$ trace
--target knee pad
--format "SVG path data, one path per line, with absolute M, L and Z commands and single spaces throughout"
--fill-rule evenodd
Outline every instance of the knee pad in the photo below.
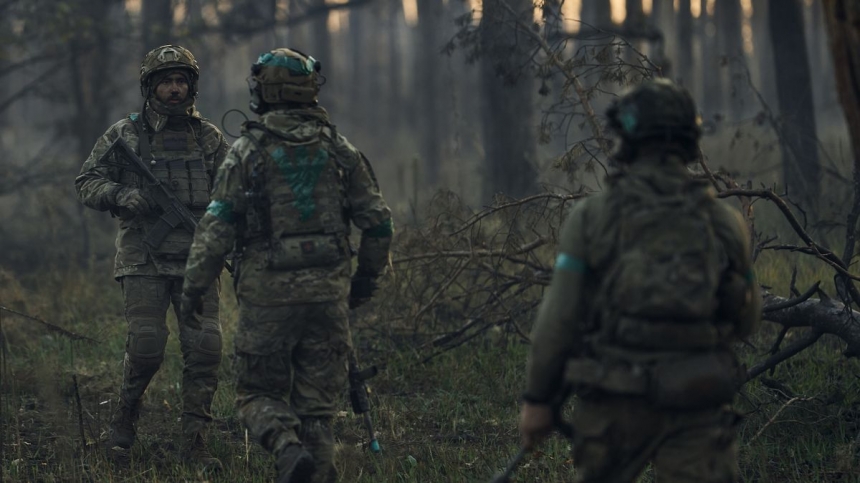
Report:
M 196 361 L 204 363 L 219 363 L 222 357 L 222 347 L 223 345 L 221 331 L 217 324 L 204 323 L 202 328 L 197 335 L 196 340 L 192 347 L 193 356 Z
M 164 360 L 164 351 L 167 339 L 167 334 L 166 329 L 161 329 L 155 324 L 139 323 L 129 331 L 126 347 L 126 351 L 130 360 L 133 364 L 158 365 Z

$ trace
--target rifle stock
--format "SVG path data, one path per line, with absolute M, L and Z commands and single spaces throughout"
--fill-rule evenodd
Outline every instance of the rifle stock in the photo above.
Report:
M 368 433 L 370 440 L 369 446 L 372 452 L 377 453 L 382 450 L 376 438 L 370 415 L 370 406 L 368 398 L 368 390 L 366 381 L 378 374 L 378 369 L 375 365 L 360 371 L 354 351 L 351 351 L 349 355 L 349 387 L 350 399 L 353 411 L 357 415 L 363 416 L 364 423 Z

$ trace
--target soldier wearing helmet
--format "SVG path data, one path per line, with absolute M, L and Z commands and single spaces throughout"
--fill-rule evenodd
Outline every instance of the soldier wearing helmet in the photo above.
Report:
M 524 447 L 531 450 L 558 422 L 558 408 L 570 390 L 579 397 L 572 421 L 574 460 L 579 483 L 634 482 L 650 460 L 662 482 L 729 482 L 737 480 L 736 415 L 730 408 L 740 374 L 729 343 L 750 336 L 760 320 L 760 294 L 753 275 L 748 231 L 738 211 L 717 200 L 709 184 L 691 177 L 686 166 L 697 158 L 700 131 L 694 102 L 686 91 L 663 79 L 643 82 L 607 110 L 609 125 L 621 139 L 614 156 L 621 165 L 620 173 L 610 178 L 608 189 L 576 204 L 562 228 L 552 281 L 541 305 L 533 332 L 519 427 Z
M 100 159 L 116 139 L 122 138 L 134 149 L 153 174 L 199 217 L 208 206 L 214 173 L 224 160 L 229 147 L 223 135 L 212 123 L 201 117 L 195 106 L 199 74 L 198 64 L 191 52 L 181 46 L 165 45 L 152 50 L 144 58 L 139 72 L 143 107 L 110 127 L 96 143 L 75 181 L 78 197 L 87 207 L 108 212 L 119 219 L 114 275 L 121 284 L 128 330 L 122 383 L 118 406 L 110 425 L 108 447 L 127 449 L 134 443 L 141 403 L 146 387 L 163 362 L 168 334 L 166 315 L 169 304 L 178 311 L 186 258 L 193 235 L 180 225 L 170 231 L 157 247 L 149 247 L 143 240 L 163 214 L 149 194 L 147 185 L 134 172 Z M 182 456 L 186 462 L 208 469 L 219 470 L 222 464 L 207 451 L 205 443 L 205 429 L 211 421 L 211 403 L 217 384 L 217 371 L 221 358 L 221 332 L 219 320 L 219 287 L 214 283 L 202 297 L 202 310 L 179 324 L 179 335 L 184 364 L 182 384 Z
M 347 380 L 347 359 L 351 346 L 347 310 L 369 300 L 376 288 L 376 281 L 386 269 L 393 230 L 390 210 L 382 196 L 368 159 L 337 131 L 317 99 L 321 81 L 321 63 L 297 50 L 280 48 L 261 55 L 250 71 L 251 109 L 260 115 L 259 120 L 248 122 L 218 172 L 213 198 L 196 232 L 185 274 L 182 313 L 191 314 L 219 272 L 225 256 L 233 250 L 240 311 L 235 343 L 237 413 L 251 435 L 275 457 L 279 483 L 334 482 L 332 418 Z M 351 276 L 352 249 L 348 239 L 352 223 L 361 231 L 356 273 Z

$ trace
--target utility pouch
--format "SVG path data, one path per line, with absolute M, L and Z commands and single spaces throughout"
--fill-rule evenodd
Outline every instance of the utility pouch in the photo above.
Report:
M 273 241 L 269 254 L 268 268 L 274 270 L 292 270 L 313 267 L 321 267 L 333 265 L 346 258 L 343 248 L 336 235 L 310 235 L 286 237 Z
M 658 407 L 677 409 L 701 409 L 718 406 L 732 401 L 736 391 L 737 364 L 732 354 L 725 351 L 714 351 L 683 358 L 657 362 L 650 369 L 650 382 L 648 390 L 649 400 Z

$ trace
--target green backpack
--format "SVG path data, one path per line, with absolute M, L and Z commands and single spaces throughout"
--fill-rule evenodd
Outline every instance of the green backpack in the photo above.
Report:
M 697 333 L 690 328 L 706 326 L 710 335 L 718 304 L 717 294 L 724 262 L 724 255 L 713 228 L 712 213 L 716 202 L 713 189 L 693 179 L 671 192 L 660 191 L 653 180 L 624 176 L 612 186 L 609 196 L 609 208 L 617 228 L 618 237 L 614 255 L 603 274 L 597 299 L 604 333 L 610 340 L 622 338 L 625 345 L 646 348 L 670 348 L 674 345 L 685 345 L 684 339 Z

